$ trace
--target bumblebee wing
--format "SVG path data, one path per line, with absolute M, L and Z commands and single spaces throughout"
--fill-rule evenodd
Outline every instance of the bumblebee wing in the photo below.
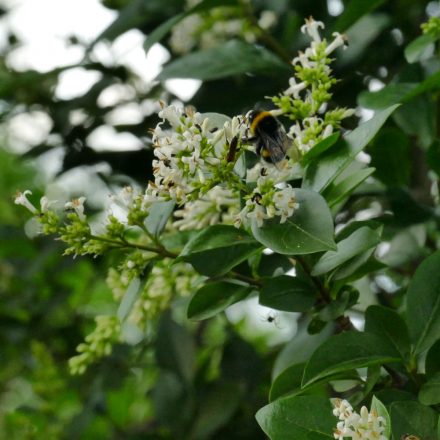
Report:
M 263 131 L 259 132 L 260 142 L 260 148 L 262 157 L 267 160 L 270 158 L 270 161 L 275 164 L 281 161 L 285 158 L 287 150 L 289 146 L 289 140 L 283 128 L 279 127 L 277 130 L 269 134 Z

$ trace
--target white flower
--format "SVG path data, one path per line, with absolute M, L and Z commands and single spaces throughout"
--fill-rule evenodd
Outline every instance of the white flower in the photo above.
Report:
M 82 196 L 83 197 L 78 198 L 66 203 L 64 206 L 65 209 L 73 209 L 78 216 L 81 221 L 85 221 L 86 217 L 84 213 L 84 202 L 86 201 L 86 197 Z
M 285 95 L 289 95 L 293 96 L 294 99 L 300 99 L 299 93 L 307 87 L 307 85 L 305 82 L 297 83 L 296 82 L 295 78 L 290 78 L 289 82 L 289 86 L 290 86 L 284 93 Z
M 347 37 L 345 34 L 341 34 L 337 32 L 336 32 L 331 35 L 334 37 L 334 40 L 329 44 L 325 50 L 325 54 L 328 55 L 334 51 L 337 48 L 342 46 L 345 50 L 346 46 Z
M 174 216 L 179 219 L 174 222 L 174 226 L 181 230 L 199 229 L 209 225 L 219 224 L 217 223 L 229 224 L 233 223 L 234 218 L 239 209 L 239 196 L 235 195 L 228 189 L 217 186 L 213 188 L 201 198 L 193 202 L 187 202 L 184 208 L 179 210 L 175 211 Z
M 27 198 L 28 193 L 29 194 L 31 195 L 33 193 L 29 190 L 25 190 L 24 192 L 17 192 L 16 196 L 15 197 L 14 203 L 18 205 L 21 205 L 27 208 L 31 213 L 36 214 L 38 213 L 38 211 Z
M 299 204 L 296 199 L 295 191 L 289 184 L 287 187 L 282 189 L 274 194 L 273 198 L 274 202 L 274 206 L 276 209 L 275 214 L 280 216 L 280 223 L 284 223 L 287 219 L 292 216 L 295 210 L 299 208 Z
M 338 440 L 342 440 L 345 438 L 350 438 L 354 440 L 388 440 L 384 434 L 386 423 L 385 419 L 383 417 L 379 417 L 375 410 L 368 411 L 368 409 L 364 406 L 360 409 L 360 414 L 356 413 L 348 401 L 339 399 L 334 399 L 333 404 L 335 407 L 332 413 L 341 420 L 338 422 L 334 431 L 334 438 Z
M 305 20 L 306 24 L 301 27 L 301 32 L 305 34 L 307 34 L 314 40 L 312 41 L 320 42 L 321 38 L 319 32 L 319 28 L 320 28 L 324 29 L 324 25 L 323 22 L 314 20 L 313 17 L 311 17 Z
M 51 205 L 57 203 L 57 200 L 50 200 L 45 196 L 43 196 L 40 200 L 40 202 L 41 212 L 44 213 L 48 211 Z

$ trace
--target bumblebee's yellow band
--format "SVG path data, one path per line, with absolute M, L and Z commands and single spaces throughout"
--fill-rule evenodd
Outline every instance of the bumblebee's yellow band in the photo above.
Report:
M 252 122 L 250 128 L 251 132 L 254 134 L 257 126 L 261 120 L 269 116 L 272 116 L 270 112 L 266 111 L 259 112 Z

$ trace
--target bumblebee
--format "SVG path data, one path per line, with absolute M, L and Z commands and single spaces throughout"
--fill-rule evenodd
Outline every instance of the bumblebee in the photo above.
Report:
M 277 165 L 286 157 L 286 152 L 290 145 L 290 142 L 283 126 L 279 120 L 268 111 L 251 110 L 247 115 L 251 137 L 247 140 L 255 143 L 256 147 L 256 153 L 262 157 L 267 162 Z

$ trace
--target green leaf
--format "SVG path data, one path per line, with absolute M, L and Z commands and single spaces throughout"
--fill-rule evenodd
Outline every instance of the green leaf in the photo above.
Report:
M 319 380 L 340 372 L 372 365 L 382 364 L 400 361 L 398 352 L 390 347 L 388 343 L 383 341 L 381 337 L 368 333 L 350 331 L 348 332 L 333 336 L 326 341 L 314 352 L 306 366 L 303 379 L 303 388 Z
M 371 404 L 370 412 L 374 410 L 375 410 L 377 414 L 385 420 L 385 429 L 383 433 L 384 436 L 388 439 L 390 438 L 391 432 L 391 421 L 390 416 L 386 408 L 382 402 L 374 396 L 373 396 Z
M 360 61 L 365 55 L 369 48 L 376 44 L 381 35 L 391 24 L 391 19 L 390 15 L 382 12 L 378 12 L 365 15 L 361 18 L 345 32 L 349 44 L 343 53 L 338 54 L 338 65 L 340 66 L 347 67 L 352 66 Z
M 224 310 L 231 305 L 247 297 L 252 292 L 253 288 L 247 285 L 239 283 L 224 281 L 219 281 L 217 282 L 209 283 L 200 288 L 191 299 L 187 311 L 187 318 L 195 320 L 202 320 L 214 316 Z
M 374 252 L 375 248 L 371 248 L 371 249 L 356 256 L 345 263 L 344 263 L 333 272 L 331 276 L 331 280 L 337 281 L 352 282 L 363 277 L 368 273 L 374 272 L 386 266 L 371 258 L 371 256 Z
M 157 202 L 152 205 L 149 209 L 149 216 L 145 219 L 144 224 L 150 234 L 156 237 L 158 237 L 164 229 L 168 220 L 172 213 L 174 209 L 175 203 L 174 201 L 166 201 L 162 202 Z
M 426 383 L 422 385 L 418 395 L 419 401 L 423 404 L 428 406 L 431 405 L 435 405 L 440 403 L 440 372 L 438 372 L 430 378 Z
M 190 15 L 208 10 L 217 7 L 232 6 L 237 4 L 237 0 L 204 0 L 194 6 L 184 13 L 178 14 L 170 18 L 164 22 L 152 31 L 148 36 L 144 44 L 144 49 L 146 54 L 154 44 L 162 40 L 172 29 L 176 24 L 182 20 Z
M 398 389 L 388 388 L 379 390 L 374 393 L 381 401 L 381 402 L 385 404 L 389 411 L 392 403 L 397 402 L 410 400 L 411 401 L 416 401 L 416 397 L 414 394 Z
M 294 364 L 287 368 L 278 375 L 273 382 L 270 391 L 269 397 L 269 401 L 272 402 L 277 399 L 297 389 L 301 389 L 301 382 L 305 365 L 303 362 L 299 364 Z
M 412 164 L 412 160 L 410 156 L 410 142 L 408 137 L 402 131 L 395 128 L 383 129 L 375 139 L 367 151 L 372 157 L 371 166 L 376 168 L 375 177 L 379 178 L 384 183 L 389 186 L 397 186 L 409 184 Z
M 310 283 L 300 278 L 285 275 L 273 278 L 264 279 L 262 288 L 260 292 L 259 299 L 259 304 L 278 310 L 293 312 L 305 312 L 315 303 L 317 296 L 316 288 Z
M 375 110 L 381 110 L 397 103 L 403 102 L 405 97 L 417 87 L 417 83 L 392 83 L 379 90 L 374 92 L 368 92 L 364 91 L 359 94 L 358 99 L 359 106 Z
M 319 192 L 323 191 L 353 162 L 358 154 L 374 137 L 388 118 L 399 105 L 394 105 L 376 114 L 373 118 L 357 127 L 356 129 L 344 136 L 344 141 L 340 141 L 332 149 L 321 156 L 320 160 L 309 164 L 306 169 L 303 181 L 303 187 Z
M 279 224 L 279 217 L 265 221 L 263 226 L 259 228 L 255 221 L 252 225 L 252 231 L 255 238 L 264 245 L 269 248 L 278 253 L 292 255 L 299 255 L 334 249 L 335 245 L 333 236 L 334 232 L 333 220 L 329 209 L 324 199 L 317 193 L 312 191 L 301 189 L 295 189 L 295 192 L 299 207 L 291 217 L 283 224 Z
M 310 334 L 307 329 L 309 323 L 308 319 L 303 318 L 298 321 L 298 330 L 291 340 L 284 347 L 275 360 L 272 375 L 276 376 L 282 373 L 285 369 L 294 364 L 303 363 L 309 360 L 314 351 L 326 340 L 334 333 L 334 327 L 333 323 L 327 324 L 321 332 L 317 334 Z
M 178 258 L 191 263 L 198 272 L 204 275 L 212 277 L 226 274 L 235 266 L 248 258 L 257 251 L 261 249 L 261 245 L 257 242 L 247 233 L 232 226 L 222 225 L 214 225 L 202 230 L 187 243 Z
M 404 104 L 394 113 L 393 118 L 398 127 L 406 134 L 410 136 L 415 136 L 418 138 L 423 149 L 427 149 L 435 139 L 436 133 L 435 102 L 430 94 L 423 94 L 416 97 L 410 101 Z
M 417 269 L 409 285 L 407 295 L 407 308 L 410 312 L 407 322 L 409 329 L 411 340 L 415 346 L 414 353 L 418 354 L 431 347 L 440 337 L 440 251 L 438 251 L 424 260 Z
M 329 136 L 319 142 L 302 157 L 302 164 L 305 165 L 332 147 L 336 143 L 340 136 L 340 132 L 335 132 Z
M 176 323 L 171 317 L 169 313 L 163 314 L 159 322 L 156 341 L 156 356 L 158 364 L 161 368 L 174 372 L 187 384 L 191 383 L 195 370 L 195 347 L 191 336 L 186 328 Z
M 437 440 L 437 432 L 438 414 L 433 410 L 414 401 L 402 401 L 392 403 L 390 409 L 392 431 L 394 439 L 399 439 L 405 435 L 414 435 L 424 440 Z
M 362 107 L 378 110 L 385 109 L 385 108 L 397 103 L 405 103 L 422 94 L 429 91 L 438 90 L 440 87 L 440 72 L 436 72 L 420 83 L 393 83 L 389 84 L 382 89 L 374 92 L 363 92 L 359 95 L 358 102 Z
M 306 389 L 301 389 L 301 382 L 305 365 L 304 363 L 292 365 L 279 374 L 272 383 L 269 396 L 269 401 L 272 402 L 280 398 L 289 396 L 290 397 L 300 395 L 318 395 L 327 396 L 327 384 L 316 384 Z
M 410 193 L 408 189 L 393 187 L 395 188 L 390 188 L 385 192 L 388 199 L 389 205 L 394 216 L 393 221 L 394 225 L 405 226 L 416 225 L 426 221 L 433 217 L 433 210 L 428 206 L 419 204 L 412 194 Z
M 172 78 L 192 78 L 204 80 L 211 80 L 249 73 L 256 73 L 276 75 L 282 72 L 288 72 L 289 68 L 283 61 L 274 54 L 266 49 L 238 40 L 231 40 L 226 43 L 216 47 L 195 52 L 189 54 L 177 59 L 166 65 L 156 79 L 161 81 Z
M 414 63 L 420 60 L 426 52 L 428 48 L 432 46 L 435 41 L 435 38 L 429 34 L 425 34 L 420 36 L 414 40 L 405 48 L 404 53 L 406 59 L 408 63 Z
M 398 313 L 391 309 L 377 305 L 372 305 L 366 310 L 365 319 L 365 332 L 374 334 L 389 342 L 400 354 L 403 360 L 407 360 L 410 353 L 410 342 L 408 329 L 404 320 Z
M 141 291 L 140 286 L 141 288 L 141 283 L 140 279 L 136 276 L 130 283 L 119 306 L 117 313 L 117 317 L 121 322 L 124 321 L 132 309 L 135 302 L 139 296 Z
M 257 412 L 256 417 L 258 423 L 271 440 L 284 440 L 288 439 L 303 440 L 328 440 L 333 439 L 333 429 L 336 424 L 336 420 L 332 413 L 333 408 L 328 398 L 320 396 L 295 396 L 277 400 L 264 407 Z
M 440 340 L 438 340 L 429 350 L 426 357 L 425 364 L 425 370 L 428 377 L 431 376 L 439 371 L 440 371 Z
M 361 184 L 371 175 L 375 172 L 375 168 L 365 168 L 354 172 L 339 182 L 333 185 L 331 185 L 325 193 L 325 197 L 328 202 L 331 208 L 335 206 L 341 202 L 347 197 Z
M 367 227 L 361 227 L 355 231 L 348 237 L 337 243 L 337 251 L 327 251 L 318 261 L 312 271 L 312 276 L 318 276 L 328 272 L 336 268 L 351 259 L 355 256 L 366 251 L 371 248 L 375 247 L 380 241 L 380 236 L 377 231 L 374 230 Z
M 381 5 L 386 0 L 351 0 L 346 6 L 343 13 L 337 20 L 333 27 L 333 31 L 344 32 L 358 20 L 365 15 L 371 12 Z

